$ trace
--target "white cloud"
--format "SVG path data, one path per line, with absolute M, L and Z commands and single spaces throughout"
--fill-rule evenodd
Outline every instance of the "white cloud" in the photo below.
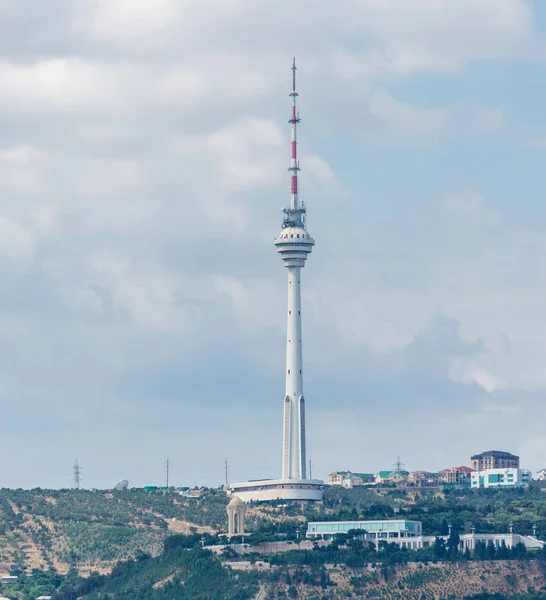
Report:
M 529 468 L 536 471 L 546 468 L 546 436 L 536 435 L 538 436 L 528 436 L 519 446 L 517 452 L 521 459 L 522 468 Z
M 129 84 L 121 68 L 112 68 L 106 64 L 89 62 L 78 58 L 69 57 L 67 58 L 53 58 L 28 64 L 18 65 L 7 63 L 0 63 L 0 107 L 14 112 L 31 110 L 36 113 L 80 110 L 84 108 L 98 107 L 105 109 L 112 106 L 125 91 L 123 86 Z M 130 110 L 130 103 L 126 108 Z
M 435 109 L 425 109 L 400 102 L 394 99 L 390 94 L 383 90 L 376 90 L 372 95 L 369 101 L 369 108 L 371 115 L 379 120 L 385 129 L 387 139 L 392 137 L 417 139 L 427 141 L 435 141 L 448 130 L 451 117 L 450 110 L 441 108 Z
M 82 12 L 91 23 L 93 33 L 98 37 L 116 41 L 122 41 L 128 38 L 137 41 L 156 35 L 160 35 L 167 29 L 176 26 L 183 15 L 184 10 L 191 0 L 140 0 L 117 0 L 113 2 L 106 0 L 96 0 L 92 2 L 86 0 L 88 14 Z
M 178 136 L 172 140 L 173 147 L 183 156 L 188 155 L 195 157 L 198 153 L 205 159 L 203 163 L 213 170 L 218 178 L 221 186 L 233 191 L 242 191 L 267 186 L 279 181 L 279 177 L 282 172 L 280 147 L 287 141 L 276 122 L 254 117 L 246 117 L 231 123 L 216 131 L 204 135 Z
M 241 282 L 232 278 L 219 275 L 214 278 L 214 287 L 220 292 L 227 294 L 237 311 L 243 311 L 249 307 L 249 295 L 247 290 Z
M 103 289 L 111 295 L 113 306 L 122 314 L 127 313 L 137 326 L 152 330 L 167 331 L 183 327 L 187 321 L 187 314 L 183 307 L 179 305 L 178 298 L 180 283 L 175 277 L 150 265 L 136 265 L 129 258 L 107 252 L 103 252 L 92 256 L 89 260 L 89 280 L 95 286 Z
M 492 392 L 503 389 L 505 387 L 505 383 L 499 378 L 489 373 L 486 369 L 474 366 L 470 366 L 462 370 L 462 373 L 456 374 L 453 368 L 451 373 L 455 380 L 461 381 L 464 383 L 469 384 L 474 383 L 481 387 L 488 392 Z
M 37 194 L 46 185 L 47 177 L 47 169 L 49 165 L 49 157 L 47 152 L 35 146 L 27 145 L 19 145 L 0 149 L 0 189 L 23 196 Z
M 30 232 L 17 223 L 0 215 L 0 255 L 15 260 L 23 260 L 31 258 L 34 250 L 34 240 Z
M 314 155 L 305 157 L 305 171 L 320 185 L 329 185 L 335 182 L 335 174 L 328 162 L 319 156 Z
M 79 165 L 79 172 L 76 176 L 75 191 L 78 197 L 91 197 L 96 201 L 101 198 L 118 197 L 133 192 L 142 188 L 148 180 L 146 169 L 143 164 L 128 160 L 100 159 L 83 157 Z
M 464 190 L 460 192 L 450 194 L 443 200 L 443 209 L 446 214 L 459 220 L 464 223 L 475 226 L 494 227 L 499 224 L 499 216 L 492 210 L 486 207 L 484 198 L 479 194 L 473 190 Z
M 370 30 L 379 44 L 380 50 L 374 48 L 371 52 L 371 58 L 379 67 L 405 75 L 415 70 L 444 71 L 457 69 L 467 61 L 505 59 L 524 55 L 531 56 L 536 49 L 537 40 L 531 8 L 522 0 L 501 0 L 493 3 L 488 0 L 459 0 L 455 2 L 448 0 L 366 0 L 361 2 L 361 24 Z

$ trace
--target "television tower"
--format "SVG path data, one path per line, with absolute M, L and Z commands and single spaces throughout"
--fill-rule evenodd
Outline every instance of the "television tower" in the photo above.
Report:
M 291 147 L 290 181 L 291 199 L 289 208 L 283 208 L 284 216 L 281 231 L 274 243 L 288 271 L 287 343 L 286 350 L 286 386 L 283 419 L 283 446 L 282 479 L 306 479 L 305 401 L 303 391 L 302 336 L 301 305 L 301 270 L 315 242 L 306 230 L 305 221 L 306 206 L 299 200 L 298 185 L 298 173 L 300 169 L 297 157 L 297 127 L 300 121 L 297 109 L 296 74 L 295 58 L 292 67 L 292 113 L 290 121 L 292 134 Z

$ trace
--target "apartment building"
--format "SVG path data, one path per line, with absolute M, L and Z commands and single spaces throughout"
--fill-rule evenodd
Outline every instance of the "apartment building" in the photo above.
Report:
M 472 468 L 464 466 L 459 466 L 446 469 L 443 470 L 438 473 L 440 483 L 456 485 L 470 485 L 471 479 L 471 474 L 475 471 Z
M 471 468 L 476 471 L 483 471 L 491 469 L 519 469 L 520 465 L 520 461 L 519 457 L 508 452 L 495 450 L 492 450 L 471 456 Z

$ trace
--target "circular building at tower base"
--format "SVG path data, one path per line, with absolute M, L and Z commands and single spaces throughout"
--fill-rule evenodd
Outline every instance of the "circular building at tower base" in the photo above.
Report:
M 238 497 L 244 502 L 260 502 L 284 500 L 289 501 L 321 501 L 323 498 L 324 482 L 320 480 L 294 479 L 270 479 L 266 480 L 259 480 L 237 483 L 233 483 L 228 486 L 228 493 Z

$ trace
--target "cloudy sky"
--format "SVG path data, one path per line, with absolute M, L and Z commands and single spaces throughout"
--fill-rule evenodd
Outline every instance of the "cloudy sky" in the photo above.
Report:
M 546 468 L 546 3 L 509 0 L 300 0 L 0 0 L 0 452 L 1 487 L 69 487 L 74 458 L 80 459 L 86 487 L 108 487 L 124 476 L 134 485 L 163 483 L 165 458 L 171 458 L 171 481 L 181 485 L 222 483 L 224 459 L 229 460 L 231 481 L 280 475 L 286 274 L 272 244 L 288 197 L 290 65 L 294 54 L 299 65 L 301 189 L 316 247 L 303 273 L 306 388 L 309 448 L 315 477 L 339 468 L 371 472 L 390 467 L 399 454 L 409 469 L 436 469 L 468 463 L 470 454 L 493 448 L 520 453 L 524 467 Z

